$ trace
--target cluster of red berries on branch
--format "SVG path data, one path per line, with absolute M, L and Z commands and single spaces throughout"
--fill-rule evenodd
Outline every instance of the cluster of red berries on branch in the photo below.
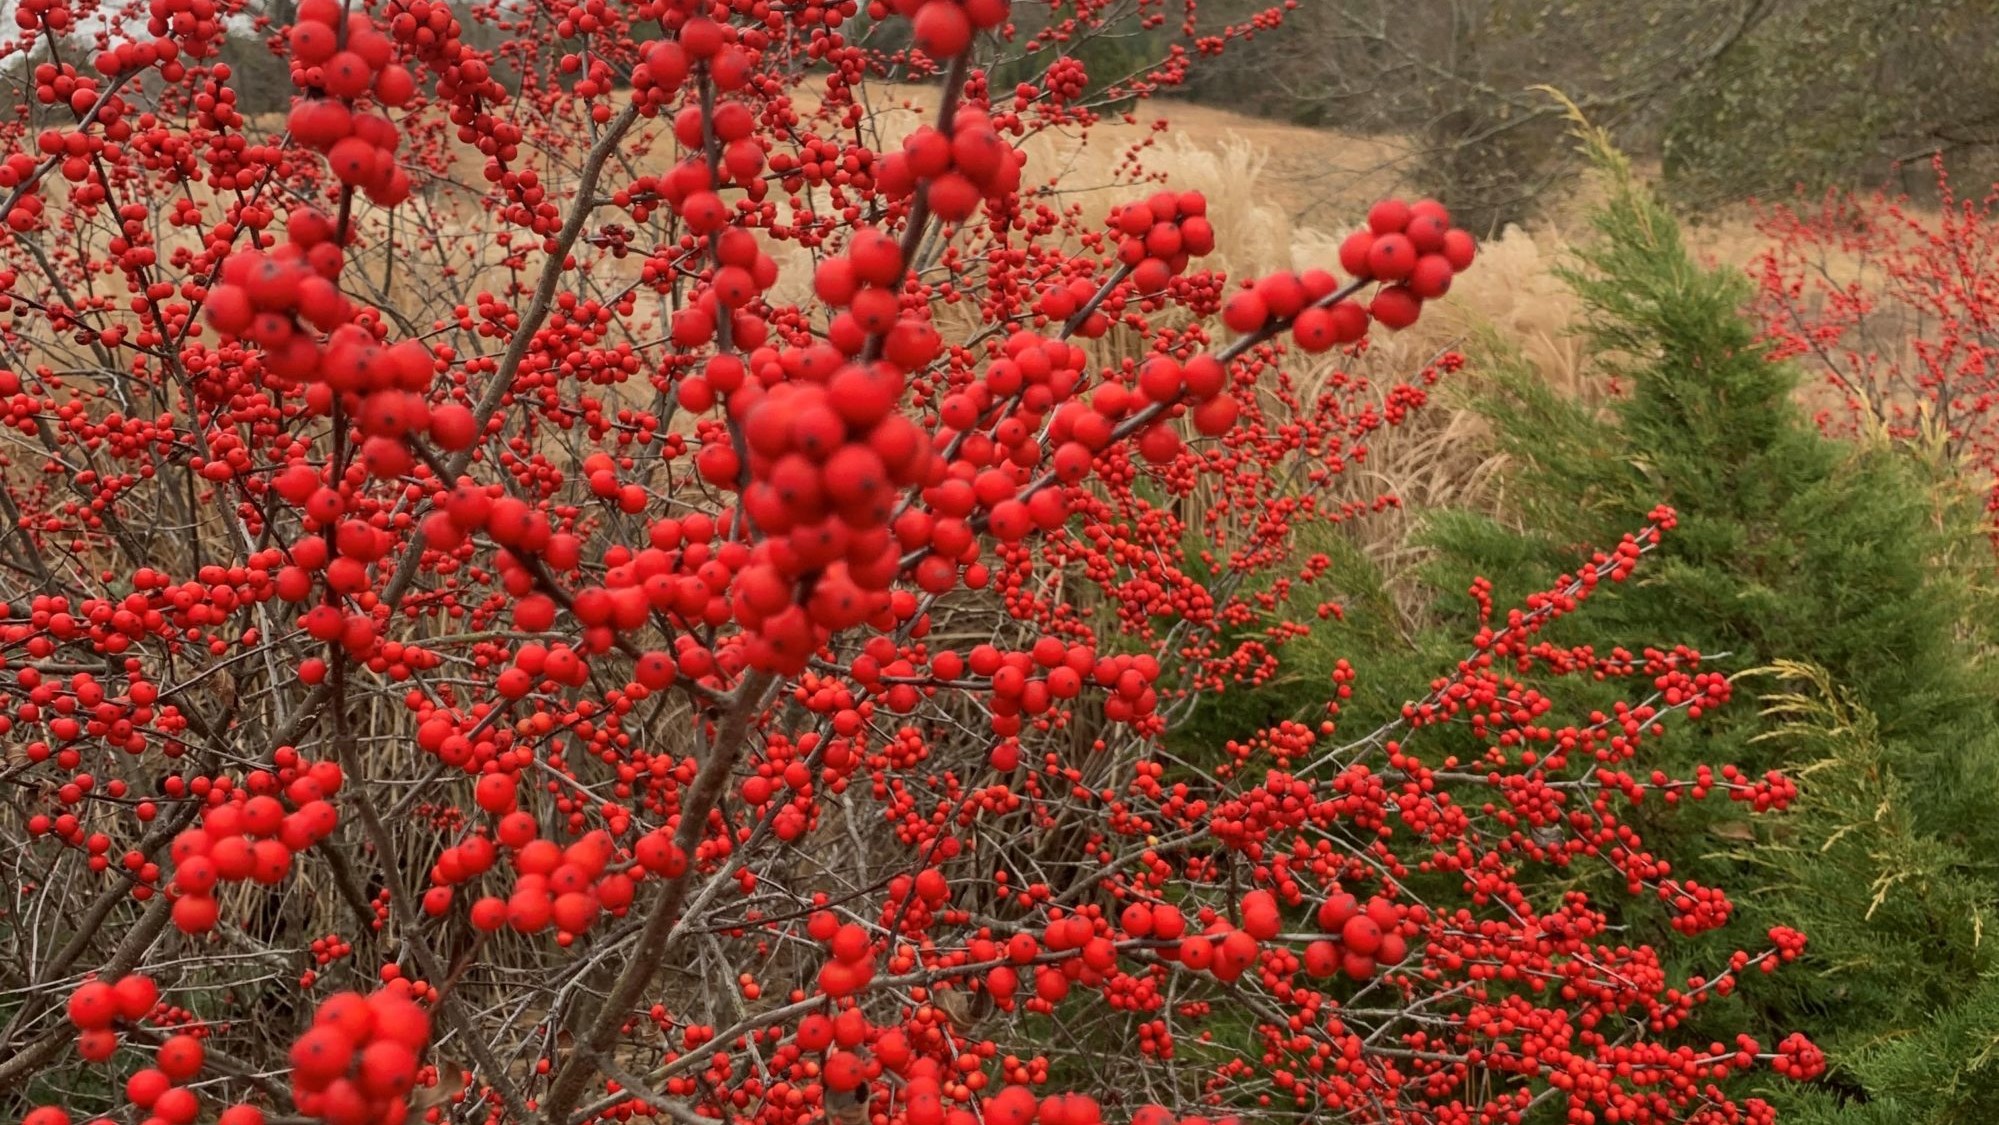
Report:
M 934 59 L 948 59 L 963 55 L 976 33 L 998 27 L 1008 19 L 1011 6 L 1010 0 L 871 0 L 866 9 L 871 19 L 881 20 L 893 14 L 909 19 L 916 47 Z
M 904 139 L 901 150 L 883 159 L 875 176 L 879 188 L 892 197 L 904 197 L 920 188 L 924 202 L 931 213 L 948 222 L 961 222 L 973 216 L 982 201 L 1001 200 L 1018 189 L 1024 155 L 1005 141 L 984 112 L 960 107 L 948 121 L 949 134 L 927 125 L 919 127 Z M 932 0 L 925 8 L 954 9 L 956 5 Z
M 291 1045 L 289 1056 L 294 1100 L 301 1112 L 332 1125 L 389 1125 L 407 1120 L 407 1098 L 423 1066 L 420 1058 L 430 1039 L 430 1018 L 402 987 L 390 985 L 365 996 L 354 992 L 335 993 L 318 1005 L 309 1028 Z
M 409 197 L 411 180 L 396 159 L 402 134 L 385 115 L 353 110 L 356 101 L 370 95 L 386 109 L 404 106 L 416 92 L 415 80 L 406 68 L 392 61 L 394 42 L 375 28 L 374 21 L 364 12 L 347 12 L 334 0 L 304 0 L 288 33 L 293 83 L 303 91 L 321 93 L 297 101 L 287 123 L 293 139 L 323 154 L 333 174 L 342 185 L 365 190 L 372 201 L 390 207 Z
M 858 356 L 878 337 L 881 356 L 905 372 L 919 368 L 935 357 L 941 342 L 925 316 L 904 315 L 902 292 L 906 271 L 901 248 L 891 237 L 872 227 L 855 229 L 843 252 L 820 262 L 813 272 L 813 293 L 831 309 L 840 310 L 827 322 L 826 337 L 844 356 Z M 899 386 L 888 400 L 892 407 L 900 397 Z M 805 362 L 810 356 L 800 356 L 797 362 Z
M 1108 223 L 1118 235 L 1117 260 L 1131 270 L 1132 283 L 1141 294 L 1154 294 L 1165 290 L 1169 281 L 1184 272 L 1191 260 L 1212 253 L 1216 245 L 1214 228 L 1207 218 L 1207 199 L 1199 192 L 1159 192 L 1142 203 L 1123 204 L 1112 209 Z
M 1305 968 L 1315 976 L 1328 977 L 1339 971 L 1356 980 L 1370 979 L 1380 967 L 1398 965 L 1409 955 L 1407 939 L 1422 932 L 1423 909 L 1376 896 L 1361 904 L 1354 896 L 1342 893 L 1327 898 L 1315 912 L 1320 931 L 1339 936 L 1314 941 L 1304 949 Z
M 300 211 L 287 226 L 292 238 L 269 251 L 241 250 L 224 261 L 218 285 L 211 290 L 205 306 L 210 324 L 259 348 L 262 368 L 278 389 L 302 388 L 307 405 L 317 414 L 331 415 L 339 408 L 359 426 L 361 462 L 373 476 L 392 479 L 408 471 L 412 461 L 407 439 L 426 436 L 443 449 L 463 449 L 476 437 L 470 412 L 461 405 L 445 403 L 434 410 L 422 394 L 433 380 L 433 360 L 427 349 L 413 342 L 385 347 L 368 329 L 352 323 L 353 310 L 334 283 L 343 264 L 340 248 L 331 241 L 332 225 L 316 212 Z M 221 480 L 233 474 L 226 460 L 210 461 L 207 472 Z
M 153 1066 L 133 1071 L 123 1084 L 126 1099 L 160 1125 L 192 1125 L 204 1112 L 200 1097 L 191 1085 L 203 1072 L 206 1056 L 201 1029 L 156 1038 Z M 159 988 L 151 978 L 132 974 L 112 983 L 90 980 L 71 994 L 67 1007 L 69 1019 L 79 1030 L 79 1054 L 99 1063 L 109 1060 L 118 1048 L 118 1023 L 135 1030 L 148 1020 L 168 1027 L 166 1015 L 161 1009 Z M 264 1113 L 250 1104 L 225 1107 L 217 1118 L 222 1125 L 262 1125 Z M 47 1125 L 65 1125 L 70 1117 L 57 1107 L 43 1107 L 28 1114 L 23 1121 Z
M 218 886 L 249 881 L 271 887 L 283 881 L 292 869 L 294 857 L 329 837 L 338 825 L 338 813 L 334 801 L 343 781 L 339 766 L 331 762 L 307 763 L 290 754 L 279 754 L 282 767 L 277 776 L 261 775 L 259 789 L 283 786 L 284 801 L 272 793 L 236 790 L 236 799 L 205 808 L 200 825 L 174 836 L 169 853 L 173 863 L 173 922 L 181 931 L 192 934 L 213 930 L 220 916 Z
M 1222 312 L 1223 323 L 1240 334 L 1266 332 L 1275 322 L 1288 326 L 1301 350 L 1316 353 L 1360 340 L 1372 321 L 1392 330 L 1405 329 L 1418 321 L 1424 303 L 1444 296 L 1456 274 L 1470 267 L 1476 256 L 1475 240 L 1466 232 L 1449 226 L 1449 210 L 1430 198 L 1413 204 L 1390 198 L 1371 207 L 1365 227 L 1348 237 L 1339 247 L 1339 266 L 1353 279 L 1344 285 L 1324 270 L 1270 274 L 1229 298 Z M 1379 283 L 1376 292 L 1364 307 L 1354 296 L 1367 283 Z
M 160 992 L 156 983 L 146 975 L 132 974 L 111 982 L 96 980 L 86 982 L 70 994 L 67 1003 L 68 1019 L 78 1033 L 77 1050 L 86 1059 L 102 1061 L 111 1057 L 118 1045 L 117 1024 L 135 1025 L 153 1015 L 160 1002 Z
M 431 876 L 435 885 L 424 896 L 425 913 L 442 916 L 450 907 L 455 886 L 475 879 L 493 868 L 499 857 L 495 842 L 509 851 L 516 876 L 507 897 L 484 896 L 471 903 L 468 918 L 474 929 L 490 933 L 505 926 L 524 934 L 540 933 L 553 925 L 558 942 L 565 945 L 584 933 L 605 913 L 622 917 L 633 900 L 637 876 L 685 869 L 685 859 L 672 850 L 660 851 L 658 839 L 642 840 L 633 847 L 639 865 L 612 864 L 618 850 L 609 834 L 598 830 L 565 847 L 540 836 L 534 818 L 514 807 L 515 779 L 506 773 L 482 775 L 476 789 L 479 807 L 500 817 L 493 836 L 467 835 L 460 843 L 442 852 Z
M 1828 392 L 1828 406 L 1815 412 L 1816 423 L 1830 435 L 1847 437 L 1884 430 L 1892 439 L 1921 446 L 1940 438 L 1947 454 L 1970 461 L 1990 489 L 1986 510 L 1999 513 L 1999 372 L 1990 331 L 1992 296 L 1999 281 L 1991 250 L 1999 240 L 1999 199 L 1989 192 L 1974 198 L 1951 180 L 1942 155 L 1932 157 L 1936 206 L 1916 207 L 1883 191 L 1864 196 L 1839 192 L 1770 208 L 1757 223 L 1769 246 L 1750 266 L 1758 288 L 1754 305 L 1774 359 L 1795 361 Z M 1896 325 L 1892 338 L 1880 329 Z

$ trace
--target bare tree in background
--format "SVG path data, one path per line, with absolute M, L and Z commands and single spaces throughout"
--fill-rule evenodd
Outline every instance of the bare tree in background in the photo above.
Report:
M 1466 216 L 1489 228 L 1521 216 L 1552 179 L 1566 171 L 1573 149 L 1561 142 L 1563 109 L 1536 86 L 1553 85 L 1575 100 L 1593 119 L 1626 133 L 1656 133 L 1660 108 L 1690 81 L 1712 68 L 1770 15 L 1776 0 L 1679 0 L 1638 4 L 1600 0 L 1450 0 L 1415 5 L 1384 0 L 1323 0 L 1291 11 L 1284 32 L 1208 76 L 1197 93 L 1211 97 L 1237 82 L 1266 86 L 1263 108 L 1309 123 L 1366 133 L 1397 133 L 1411 138 L 1406 158 L 1419 182 L 1478 209 Z
M 1312 0 L 1287 13 L 1283 29 L 1204 72 L 1193 96 L 1305 123 L 1408 140 L 1403 156 L 1414 181 L 1476 211 L 1460 213 L 1489 229 L 1522 216 L 1570 166 L 1557 102 L 1535 87 L 1558 88 L 1632 151 L 1658 157 L 1675 198 L 1694 207 L 1806 185 L 1877 183 L 1933 152 L 1952 154 L 1954 166 L 1985 172 L 1999 146 L 1999 0 L 1444 0 L 1415 4 L 1385 0 Z M 1231 0 L 1243 12 L 1267 5 L 1267 0 Z M 1328 168 L 1328 177 L 1365 170 Z

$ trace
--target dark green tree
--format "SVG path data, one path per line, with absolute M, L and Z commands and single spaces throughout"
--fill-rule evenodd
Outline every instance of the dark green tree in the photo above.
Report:
M 1824 439 L 1794 401 L 1795 373 L 1765 356 L 1742 309 L 1750 290 L 1740 273 L 1698 265 L 1674 219 L 1598 133 L 1586 132 L 1587 148 L 1612 190 L 1595 219 L 1595 238 L 1567 276 L 1588 311 L 1587 332 L 1602 378 L 1621 390 L 1599 405 L 1561 397 L 1500 355 L 1494 385 L 1479 403 L 1514 466 L 1509 513 L 1449 515 L 1432 523 L 1433 581 L 1448 590 L 1477 571 L 1516 591 L 1659 501 L 1678 509 L 1682 522 L 1638 580 L 1565 622 L 1571 644 L 1651 636 L 1725 654 L 1743 696 L 1688 739 L 1665 740 L 1666 769 L 1697 759 L 1734 761 L 1753 772 L 1776 766 L 1799 776 L 1804 797 L 1795 814 L 1765 822 L 1748 838 L 1704 816 L 1659 818 L 1645 838 L 1685 874 L 1732 890 L 1740 921 L 1720 938 L 1740 945 L 1770 925 L 1793 924 L 1814 938 L 1803 967 L 1754 990 L 1756 1004 L 1702 1014 L 1717 1035 L 1744 1028 L 1764 1039 L 1803 1029 L 1827 1047 L 1836 1066 L 1826 1082 L 1803 1098 L 1777 1090 L 1806 1120 L 1989 1121 L 1999 1087 L 1989 1047 L 1999 1029 L 1999 989 L 1983 921 L 1999 893 L 1999 693 L 1985 657 L 1989 603 L 1967 578 L 1991 564 L 1963 549 L 1980 538 L 1967 499 L 1937 467 L 1885 443 L 1854 445 Z
M 1497 604 L 1512 604 L 1666 502 L 1681 522 L 1630 581 L 1551 627 L 1546 639 L 1569 645 L 1693 644 L 1736 679 L 1737 699 L 1711 716 L 1656 743 L 1645 763 L 1679 776 L 1695 761 L 1732 761 L 1755 773 L 1778 767 L 1800 780 L 1798 807 L 1748 828 L 1718 799 L 1663 815 L 1637 809 L 1643 839 L 1680 874 L 1730 891 L 1737 920 L 1694 947 L 1677 971 L 1710 971 L 1730 948 L 1757 948 L 1769 926 L 1792 925 L 1812 938 L 1804 960 L 1728 1001 L 1699 1009 L 1698 1031 L 1723 1041 L 1743 1030 L 1770 1044 L 1799 1029 L 1827 1048 L 1833 1070 L 1807 1091 L 1773 1082 L 1768 1093 L 1801 1122 L 1947 1123 L 1995 1120 L 1999 1094 L 1999 918 L 1999 687 L 1987 658 L 1992 601 L 1979 586 L 1993 565 L 1974 503 L 1946 466 L 1886 443 L 1837 443 L 1822 436 L 1793 401 L 1794 372 L 1767 359 L 1743 310 L 1749 283 L 1737 272 L 1700 267 L 1673 218 L 1597 132 L 1587 146 L 1612 190 L 1568 279 L 1584 303 L 1599 384 L 1616 389 L 1591 402 L 1563 396 L 1495 343 L 1476 365 L 1490 375 L 1474 402 L 1511 465 L 1504 511 L 1432 513 L 1421 536 L 1434 554 L 1422 576 L 1437 626 L 1410 640 L 1385 624 L 1386 599 L 1352 553 L 1346 619 L 1289 649 L 1287 674 L 1260 698 L 1266 708 L 1302 707 L 1333 655 L 1349 658 L 1376 693 L 1351 708 L 1387 708 L 1426 689 L 1418 671 L 1460 643 L 1472 618 L 1461 593 L 1478 574 L 1492 579 Z M 1639 900 L 1623 921 L 1640 940 L 1663 922 Z

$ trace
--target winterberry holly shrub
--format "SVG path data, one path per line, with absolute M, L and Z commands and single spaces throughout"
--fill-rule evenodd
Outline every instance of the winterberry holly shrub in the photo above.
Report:
M 1140 3 L 1134 21 L 1180 38 L 1155 67 L 1095 91 L 1066 56 L 1010 92 L 988 84 L 988 61 L 1102 32 L 1123 14 L 1084 4 L 1020 33 L 1004 0 L 551 4 L 480 9 L 307 0 L 268 33 L 298 92 L 284 121 L 247 121 L 213 52 L 250 13 L 212 0 L 156 0 L 139 12 L 34 0 L 15 9 L 28 96 L 0 176 L 7 534 L 0 549 L 8 887 L 0 1086 L 34 1125 L 82 1122 L 716 1121 L 1048 1125 L 1266 1118 L 1428 1122 L 1772 1120 L 1744 1084 L 1816 1077 L 1824 1060 L 1802 1034 L 1708 1042 L 1686 1034 L 1690 1014 L 1801 955 L 1803 934 L 1770 925 L 1691 975 L 1621 929 L 1575 871 L 1670 918 L 1662 943 L 1727 931 L 1734 904 L 1645 845 L 1631 810 L 1713 799 L 1751 813 L 1784 808 L 1797 791 L 1781 773 L 1654 766 L 1658 742 L 1731 701 L 1732 686 L 1699 649 L 1651 636 L 1608 648 L 1555 644 L 1545 632 L 1642 568 L 1679 523 L 1658 504 L 1512 602 L 1472 582 L 1477 622 L 1418 699 L 1367 730 L 1341 722 L 1358 670 L 1335 663 L 1319 715 L 1244 732 L 1199 761 L 1167 751 L 1163 736 L 1201 694 L 1253 691 L 1300 624 L 1274 610 L 1301 589 L 1337 616 L 1336 577 L 1300 534 L 1395 504 L 1350 482 L 1372 436 L 1417 412 L 1463 357 L 1396 374 L 1369 368 L 1369 336 L 1412 325 L 1477 254 L 1438 202 L 1383 200 L 1325 268 L 1232 279 L 1200 264 L 1218 238 L 1202 196 L 1136 177 L 1114 208 L 1085 208 L 1021 156 L 1026 138 L 1180 81 L 1192 59 L 1276 27 L 1281 9 L 1223 30 Z M 929 109 L 920 128 L 885 137 L 866 93 L 886 79 Z M 1616 702 L 1576 708 L 1529 677 L 1614 690 Z
M 1877 428 L 1900 443 L 1933 443 L 1970 466 L 1986 484 L 1999 478 L 1999 214 L 1999 190 L 1974 198 L 1955 191 L 1940 156 L 1933 162 L 1939 198 L 1934 210 L 1882 193 L 1865 196 L 1836 192 L 1768 210 L 1759 225 L 1770 244 L 1751 267 L 1758 284 L 1757 307 L 1775 358 L 1793 359 L 1820 378 L 1826 394 L 1815 415 L 1827 432 L 1845 436 Z

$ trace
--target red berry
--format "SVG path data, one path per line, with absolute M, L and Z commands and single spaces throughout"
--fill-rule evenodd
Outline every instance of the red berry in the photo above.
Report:
M 1475 258 L 1476 248 L 1474 238 L 1465 231 L 1454 229 L 1446 233 L 1442 247 L 1442 252 L 1454 270 L 1461 272 L 1468 268 Z
M 1364 914 L 1348 918 L 1341 928 L 1341 940 L 1348 952 L 1371 957 L 1380 947 L 1383 936 L 1381 928 L 1373 919 Z
M 333 1026 L 317 1026 L 303 1033 L 292 1045 L 289 1056 L 295 1082 L 302 1088 L 310 1090 L 322 1089 L 335 1078 L 345 1074 L 355 1051 L 354 1043 Z
M 1390 198 L 1378 202 L 1370 208 L 1367 218 L 1368 228 L 1378 235 L 1400 233 L 1406 228 L 1412 217 L 1412 209 L 1406 202 L 1398 198 Z
M 360 1054 L 358 1072 L 358 1086 L 371 1097 L 383 1099 L 400 1096 L 408 1092 L 414 1083 L 418 1066 L 417 1056 L 407 1045 L 389 1040 L 377 1040 L 366 1046 Z
M 153 1068 L 144 1068 L 133 1073 L 126 1079 L 125 1090 L 127 1100 L 143 1109 L 152 1109 L 159 1097 L 172 1087 L 172 1080 L 163 1071 Z
M 158 1069 L 176 1082 L 185 1082 L 199 1074 L 202 1068 L 204 1053 L 200 1041 L 191 1035 L 182 1034 L 170 1037 L 157 1049 L 156 1058 Z
M 1369 258 L 1376 236 L 1372 231 L 1364 229 L 1347 236 L 1338 249 L 1338 259 L 1342 270 L 1352 277 L 1369 277 Z
M 1256 940 L 1269 940 L 1276 937 L 1281 927 L 1281 914 L 1275 896 L 1265 890 L 1251 891 L 1242 901 L 1241 913 L 1243 931 Z
M 1408 327 L 1418 319 L 1421 309 L 1421 300 L 1407 287 L 1398 285 L 1383 289 L 1373 298 L 1368 311 L 1373 319 L 1392 330 Z
M 68 1016 L 72 1024 L 83 1031 L 107 1027 L 120 1015 L 119 997 L 111 985 L 100 981 L 89 981 L 79 986 L 70 996 L 67 1007 Z
M 852 964 L 865 960 L 869 954 L 871 942 L 865 930 L 858 925 L 848 924 L 840 927 L 831 940 L 830 946 L 833 956 L 839 961 Z
M 1454 273 L 1450 263 L 1442 254 L 1427 254 L 1419 258 L 1408 279 L 1408 287 L 1415 296 L 1425 300 L 1431 300 L 1442 296 L 1449 290 Z
M 481 809 L 495 815 L 513 812 L 516 806 L 516 779 L 510 774 L 489 773 L 481 776 L 475 786 L 474 799 Z
M 1261 330 L 1271 315 L 1263 299 L 1257 292 L 1246 290 L 1232 295 L 1223 308 L 1222 317 L 1224 324 L 1239 334 L 1248 334 Z
M 1367 275 L 1381 281 L 1400 281 L 1409 276 L 1416 264 L 1416 255 L 1410 240 L 1400 233 L 1383 234 L 1374 240 L 1367 255 Z

